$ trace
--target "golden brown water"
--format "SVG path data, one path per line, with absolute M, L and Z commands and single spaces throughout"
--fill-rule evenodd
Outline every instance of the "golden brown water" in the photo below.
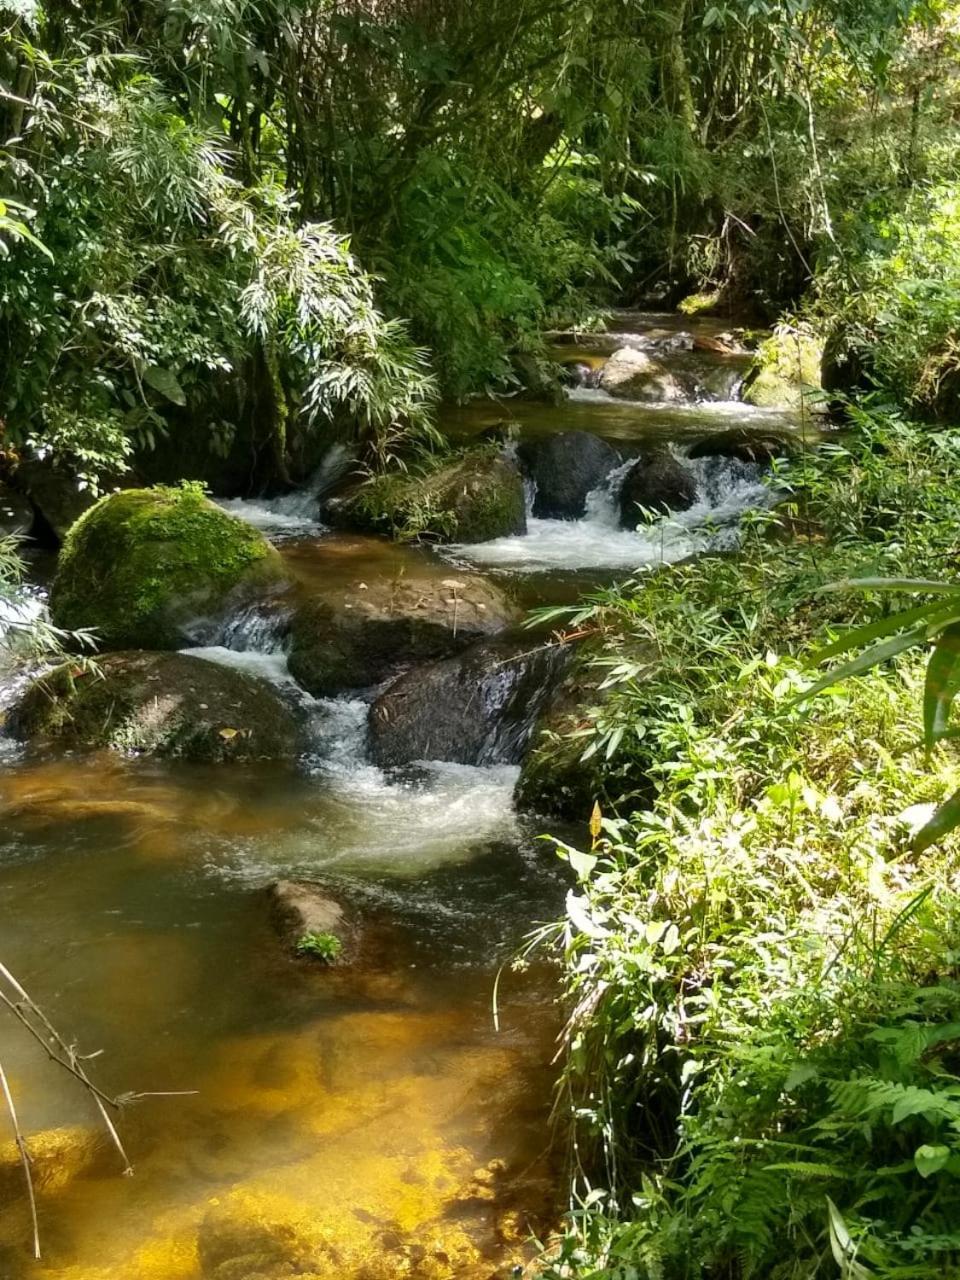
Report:
M 499 827 L 476 813 L 476 837 L 453 816 L 448 829 L 409 791 L 410 811 L 368 782 L 370 819 L 342 832 L 347 858 L 335 860 L 345 803 L 335 780 L 272 768 L 190 769 L 104 756 L 17 764 L 0 773 L 0 931 L 3 958 L 58 1025 L 85 1050 L 104 1050 L 90 1069 L 108 1090 L 196 1090 L 195 1096 L 147 1099 L 122 1114 L 121 1129 L 137 1173 L 124 1179 L 115 1152 L 90 1147 L 93 1110 L 80 1090 L 7 1021 L 1 1051 L 27 1131 L 64 1148 L 54 1178 L 38 1163 L 43 1261 L 30 1261 L 27 1206 L 22 1196 L 0 1209 L 0 1275 L 5 1280 L 200 1280 L 240 1280 L 294 1274 L 318 1277 L 494 1277 L 525 1258 L 525 1240 L 548 1226 L 557 1192 L 547 1119 L 554 1020 L 550 976 L 535 970 L 505 980 L 499 1033 L 491 1018 L 492 976 L 531 920 L 552 914 L 559 889 L 544 851 L 518 852 L 508 813 Z M 288 959 L 269 921 L 262 884 L 313 859 L 357 910 L 374 939 L 373 958 L 358 970 L 329 971 Z M 0 1193 L 10 1194 L 9 1164 L 8 1152 L 0 1156 Z M 47 1131 L 80 1125 L 81 1139 Z M 455 788 L 443 795 L 448 811 L 457 809 Z

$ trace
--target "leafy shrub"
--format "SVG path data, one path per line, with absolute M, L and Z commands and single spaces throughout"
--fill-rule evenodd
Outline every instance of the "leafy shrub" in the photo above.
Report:
M 328 964 L 332 964 L 341 956 L 343 949 L 343 943 L 337 935 L 327 932 L 309 931 L 301 936 L 297 941 L 295 947 L 297 955 L 318 959 Z

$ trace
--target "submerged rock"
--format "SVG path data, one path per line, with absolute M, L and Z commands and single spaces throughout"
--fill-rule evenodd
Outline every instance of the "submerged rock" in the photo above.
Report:
M 582 518 L 585 513 L 587 495 L 601 484 L 621 462 L 618 453 L 601 438 L 588 432 L 573 431 L 559 433 L 545 439 L 528 442 L 520 446 L 517 454 L 536 487 L 533 514 L 538 517 L 572 520 Z
M 197 1255 L 203 1280 L 271 1280 L 277 1277 L 313 1274 L 313 1251 L 289 1223 L 259 1221 L 234 1210 L 217 1206 L 208 1211 L 201 1224 L 197 1238 Z
M 324 517 L 333 527 L 386 534 L 402 541 L 421 538 L 440 543 L 458 542 L 477 543 L 501 537 L 521 534 L 526 531 L 526 513 L 522 476 L 511 461 L 487 447 L 470 451 L 423 474 L 392 474 L 375 477 L 325 504 Z
M 97 661 L 97 670 L 86 670 L 68 662 L 35 681 L 12 713 L 10 726 L 16 735 L 29 741 L 54 740 L 66 746 L 88 748 L 109 747 L 119 750 L 206 761 L 243 760 L 292 757 L 298 749 L 296 718 L 270 685 L 239 672 L 190 655 L 136 651 L 109 654 Z
M 557 645 L 546 646 L 532 636 L 519 640 L 503 639 L 478 645 L 459 656 L 411 670 L 396 681 L 371 707 L 369 721 L 371 754 L 375 762 L 384 767 L 402 765 L 427 759 L 469 764 L 518 763 L 526 750 L 536 719 L 550 699 L 571 650 Z
M 645 519 L 641 508 L 658 513 L 686 510 L 697 501 L 697 489 L 694 477 L 667 448 L 656 448 L 641 453 L 623 479 L 620 494 L 621 521 L 625 528 L 634 528 Z
M 614 397 L 643 402 L 675 402 L 690 399 L 690 392 L 665 363 L 646 351 L 629 347 L 623 347 L 613 353 L 602 369 L 599 379 L 599 387 Z
M 270 885 L 267 890 L 272 917 L 287 946 L 296 953 L 301 940 L 311 935 L 331 936 L 338 941 L 341 949 L 327 958 L 327 963 L 342 963 L 350 958 L 355 941 L 355 930 L 342 906 L 331 897 L 323 885 L 302 881 L 280 880 Z
M 140 647 L 170 650 L 189 642 L 188 624 L 197 618 L 219 615 L 234 601 L 283 578 L 280 555 L 258 530 L 215 506 L 196 487 L 124 491 L 103 498 L 71 528 L 61 553 L 49 603 L 54 624 L 68 630 L 93 630 L 104 648 Z
M 0 536 L 27 537 L 34 523 L 34 511 L 28 499 L 0 482 Z
M 30 1159 L 32 1181 L 35 1191 L 52 1192 L 62 1190 L 79 1178 L 118 1171 L 122 1168 L 119 1156 L 102 1133 L 77 1126 L 65 1126 L 26 1135 L 25 1140 Z M 14 1141 L 0 1142 L 0 1204 L 6 1205 L 27 1194 L 19 1149 Z
M 779 434 L 766 431 L 762 432 L 743 427 L 717 432 L 697 442 L 688 452 L 691 459 L 714 457 L 731 458 L 747 463 L 769 464 L 776 458 L 787 456 L 796 451 L 797 443 L 795 439 Z
M 495 585 L 473 573 L 462 578 L 428 576 L 373 580 L 367 588 L 308 603 L 296 612 L 291 625 L 288 663 L 294 678 L 314 696 L 328 696 L 377 683 L 402 664 L 445 656 L 498 632 L 518 619 L 518 611 Z

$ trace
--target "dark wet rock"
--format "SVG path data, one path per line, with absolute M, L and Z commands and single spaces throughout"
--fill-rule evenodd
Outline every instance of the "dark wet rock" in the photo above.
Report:
M 562 403 L 563 391 L 557 373 L 557 367 L 554 363 L 531 354 L 520 353 L 513 356 L 511 360 L 513 373 L 523 398 L 557 404 Z
M 589 432 L 574 431 L 558 433 L 545 439 L 521 444 L 517 454 L 536 487 L 533 514 L 540 518 L 580 519 L 585 513 L 587 495 L 602 484 L 620 462 L 619 455 L 607 442 Z
M 97 494 L 89 488 L 81 488 L 77 478 L 47 460 L 26 457 L 17 464 L 14 482 L 18 490 L 27 497 L 53 539 L 62 542 L 70 528 L 80 516 L 97 502 Z
M 621 520 L 625 528 L 634 528 L 645 519 L 641 508 L 658 513 L 686 510 L 697 501 L 697 487 L 693 474 L 665 447 L 645 451 L 639 455 L 623 479 L 620 491 Z
M 27 498 L 0 482 L 0 536 L 27 537 L 33 526 L 35 517 L 33 507 Z
M 599 379 L 599 387 L 614 397 L 643 402 L 681 402 L 691 398 L 691 391 L 664 361 L 646 351 L 629 347 L 623 347 L 613 353 L 602 369 Z
M 324 508 L 324 519 L 335 528 L 385 534 L 399 540 L 423 539 L 440 543 L 458 542 L 477 543 L 526 532 L 526 512 L 522 478 L 515 464 L 489 447 L 472 450 L 427 472 L 380 475 L 329 501 Z
M 11 714 L 9 726 L 17 736 L 34 744 L 51 741 L 73 748 L 103 748 L 204 761 L 268 759 L 292 757 L 298 750 L 298 728 L 294 715 L 270 685 L 245 674 L 187 654 L 133 651 L 108 654 L 98 659 L 94 671 L 68 662 L 35 681 Z
M 298 943 L 307 935 L 332 935 L 340 942 L 342 950 L 327 963 L 347 963 L 352 957 L 356 941 L 356 928 L 341 904 L 332 897 L 326 887 L 320 884 L 303 881 L 280 880 L 270 885 L 267 890 L 271 914 L 277 929 L 292 952 L 297 953 Z
M 495 585 L 476 574 L 445 578 L 426 574 L 373 581 L 365 587 L 307 603 L 294 614 L 290 630 L 289 668 L 295 679 L 314 696 L 329 696 L 380 682 L 400 665 L 450 655 L 483 638 L 490 637 L 518 620 L 518 610 Z
M 701 401 L 727 401 L 735 399 L 739 387 L 750 366 L 750 357 L 745 354 L 716 353 L 710 350 L 695 349 L 678 356 L 671 363 L 672 373 L 679 379 L 689 398 Z
M 594 726 L 605 694 L 598 687 L 600 677 L 596 668 L 591 668 L 585 654 L 575 659 L 536 723 L 529 750 L 523 761 L 513 800 L 519 811 L 586 824 L 596 801 L 605 809 L 611 808 L 606 791 L 608 781 L 616 791 L 618 780 L 613 767 L 596 754 L 585 761 L 583 755 L 590 738 L 583 735 Z
M 750 463 L 770 464 L 776 458 L 787 456 L 797 451 L 797 440 L 784 434 L 754 430 L 747 427 L 739 427 L 714 433 L 697 442 L 690 450 L 688 456 L 692 459 L 715 457 L 731 458 Z
M 524 754 L 538 714 L 548 702 L 570 654 L 569 647 L 547 646 L 531 636 L 479 644 L 457 657 L 413 669 L 398 679 L 372 706 L 369 719 L 371 753 L 375 762 L 384 767 L 404 765 L 417 761 L 440 760 L 464 764 L 518 763 Z
M 54 624 L 68 630 L 93 630 L 103 647 L 170 649 L 189 643 L 193 620 L 221 616 L 234 604 L 276 585 L 284 576 L 280 556 L 260 532 L 216 506 L 196 488 L 125 490 L 104 498 L 82 516 L 71 529 L 62 549 L 49 603 Z

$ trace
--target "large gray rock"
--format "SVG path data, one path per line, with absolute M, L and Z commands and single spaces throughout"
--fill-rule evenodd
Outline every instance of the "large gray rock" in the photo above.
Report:
M 612 396 L 642 402 L 682 402 L 691 398 L 690 392 L 681 379 L 660 359 L 646 351 L 623 346 L 612 355 L 602 369 L 599 380 L 599 387 Z
M 381 579 L 307 603 L 294 614 L 290 633 L 289 668 L 295 679 L 314 696 L 328 696 L 377 683 L 403 664 L 450 655 L 518 621 L 519 611 L 494 584 L 475 574 L 444 577 L 426 573 L 395 579 Z
M 587 495 L 601 484 L 620 463 L 619 455 L 608 443 L 588 432 L 574 431 L 559 433 L 542 440 L 532 441 L 521 445 L 518 452 L 521 461 L 536 487 L 533 514 L 539 518 L 578 519 L 584 515 Z
M 665 448 L 647 450 L 639 456 L 623 479 L 620 494 L 621 523 L 628 528 L 634 528 L 645 519 L 641 508 L 658 513 L 687 510 L 697 500 L 697 488 L 693 475 Z
M 369 722 L 371 751 L 374 761 L 384 767 L 403 765 L 423 760 L 441 760 L 464 764 L 517 763 L 523 756 L 538 716 L 549 700 L 570 653 L 569 647 L 547 646 L 530 636 L 519 640 L 503 639 L 475 646 L 462 655 L 411 670 L 396 681 L 371 707 Z
M 70 661 L 36 680 L 12 712 L 10 726 L 16 735 L 31 742 L 55 741 L 67 747 L 103 748 L 204 761 L 243 760 L 292 757 L 298 751 L 299 730 L 293 713 L 269 685 L 248 675 L 190 655 L 179 653 L 134 651 L 109 654 L 97 660 L 97 670 L 84 670 Z

